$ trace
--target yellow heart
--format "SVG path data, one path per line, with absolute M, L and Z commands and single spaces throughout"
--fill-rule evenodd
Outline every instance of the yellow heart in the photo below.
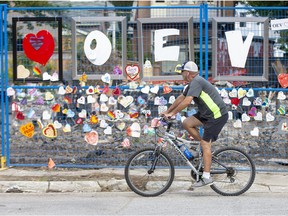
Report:
M 30 138 L 32 138 L 34 134 L 34 126 L 32 122 L 28 122 L 27 124 L 21 126 L 20 129 L 21 134 L 22 134 L 27 137 Z

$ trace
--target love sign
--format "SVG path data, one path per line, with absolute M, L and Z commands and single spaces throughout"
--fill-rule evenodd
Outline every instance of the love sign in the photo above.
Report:
M 32 138 L 34 134 L 34 126 L 32 122 L 28 122 L 27 124 L 21 126 L 20 129 L 20 133 L 25 136 L 29 138 Z
M 127 78 L 131 80 L 135 80 L 135 79 L 139 78 L 140 70 L 139 66 L 137 65 L 127 65 L 125 68 L 125 72 L 127 76 Z

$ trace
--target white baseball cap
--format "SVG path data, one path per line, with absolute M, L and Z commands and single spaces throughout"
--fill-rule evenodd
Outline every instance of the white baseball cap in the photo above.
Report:
M 177 69 L 183 71 L 185 70 L 193 72 L 198 72 L 198 66 L 194 63 L 196 62 L 191 61 L 187 61 L 185 62 L 181 65 L 182 66 Z

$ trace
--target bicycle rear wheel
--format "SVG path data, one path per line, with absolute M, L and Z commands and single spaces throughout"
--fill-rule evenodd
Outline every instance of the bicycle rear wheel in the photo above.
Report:
M 162 151 L 158 153 L 152 148 L 147 148 L 139 151 L 134 154 L 129 158 L 125 167 L 125 179 L 130 189 L 136 193 L 142 196 L 148 197 L 157 196 L 165 192 L 171 185 L 174 179 L 175 171 L 174 165 L 168 155 L 163 152 Z
M 228 147 L 226 148 L 220 149 L 213 154 L 212 164 L 211 169 L 211 173 L 214 180 L 214 184 L 210 186 L 214 191 L 221 195 L 226 196 L 237 196 L 244 193 L 250 188 L 253 183 L 255 179 L 256 172 L 255 170 L 255 166 L 250 156 L 240 149 L 233 147 Z

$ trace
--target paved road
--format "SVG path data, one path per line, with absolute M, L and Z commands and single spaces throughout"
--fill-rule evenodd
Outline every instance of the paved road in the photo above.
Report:
M 165 193 L 164 195 L 152 198 L 147 198 L 141 197 L 131 192 L 118 192 L 78 193 L 59 193 L 37 194 L 1 194 L 0 215 L 288 215 L 288 195 L 284 193 L 252 193 L 236 197 L 226 197 L 215 195 L 211 193 L 201 192 L 191 192 L 183 191 L 181 192 Z

